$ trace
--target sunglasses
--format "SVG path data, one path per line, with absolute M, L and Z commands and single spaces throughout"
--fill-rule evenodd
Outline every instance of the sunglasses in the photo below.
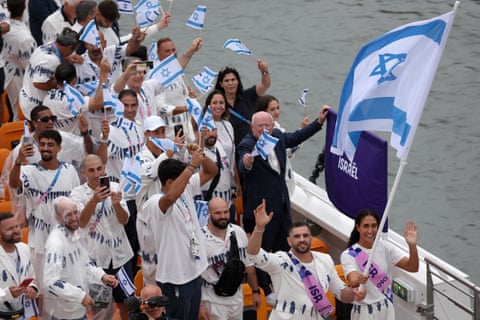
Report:
M 55 122 L 57 120 L 57 116 L 55 115 L 51 115 L 53 116 L 45 116 L 36 120 L 38 122 L 42 122 L 46 123 L 50 121 Z

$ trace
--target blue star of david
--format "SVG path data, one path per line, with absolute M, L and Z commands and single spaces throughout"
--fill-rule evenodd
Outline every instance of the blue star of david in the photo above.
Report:
M 196 11 L 193 15 L 193 20 L 195 20 L 195 21 L 199 19 L 199 15 Z
M 377 81 L 378 85 L 386 81 L 394 81 L 397 77 L 393 73 L 395 68 L 406 60 L 407 54 L 403 53 L 404 54 L 395 54 L 388 53 L 379 55 L 379 63 L 373 70 L 369 76 L 374 76 L 378 75 L 381 77 Z
M 210 77 L 208 76 L 204 76 L 202 81 L 204 82 L 202 83 L 208 84 L 210 81 Z
M 260 147 L 264 147 L 266 143 L 264 139 L 260 139 L 258 142 L 258 143 Z
M 162 76 L 166 78 L 170 76 L 171 73 L 168 68 L 163 68 L 161 72 Z
M 196 109 L 192 110 L 192 113 L 195 115 L 199 115 L 200 114 L 200 110 Z

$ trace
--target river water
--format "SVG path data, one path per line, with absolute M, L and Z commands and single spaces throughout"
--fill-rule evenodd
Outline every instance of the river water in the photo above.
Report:
M 280 0 L 208 0 L 198 1 L 174 0 L 171 25 L 158 35 L 172 37 L 179 53 L 183 53 L 194 38 L 202 34 L 204 47 L 193 58 L 186 71 L 189 79 L 205 66 L 217 71 L 226 65 L 232 65 L 240 71 L 244 88 L 259 82 L 260 74 L 256 67 L 255 58 L 239 55 L 223 48 L 223 43 L 230 38 L 239 38 L 255 55 L 268 63 L 273 81 L 268 93 L 279 98 L 281 106 L 281 125 L 289 130 L 297 129 L 303 116 L 303 108 L 296 102 L 303 88 L 309 88 L 307 112 L 312 119 L 316 116 L 321 105 L 329 103 L 336 111 L 344 80 L 359 49 L 371 40 L 384 33 L 406 23 L 431 18 L 451 10 L 454 2 L 445 0 L 415 1 L 411 0 L 399 1 L 364 0 L 360 1 Z M 480 194 L 480 151 L 478 147 L 480 136 L 480 107 L 476 105 L 480 100 L 480 0 L 461 2 L 423 114 L 390 214 L 390 226 L 401 233 L 406 219 L 414 219 L 419 229 L 419 244 L 472 276 L 474 282 L 480 284 L 479 256 L 480 252 L 480 211 L 478 198 Z M 324 145 L 324 135 L 322 131 L 307 142 L 294 159 L 293 164 L 296 171 L 307 177 L 311 174 L 318 153 Z M 186 21 L 197 5 L 207 5 L 205 28 L 202 32 L 186 26 Z M 389 180 L 392 185 L 399 161 L 390 147 Z M 128 15 L 121 20 L 122 30 L 130 29 L 132 18 Z M 162 1 L 162 7 L 167 10 L 170 2 Z M 323 175 L 316 181 L 323 186 Z

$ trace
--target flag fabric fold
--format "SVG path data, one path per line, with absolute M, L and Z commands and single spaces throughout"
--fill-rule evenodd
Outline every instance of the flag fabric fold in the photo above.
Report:
M 87 102 L 80 92 L 70 85 L 64 81 L 64 91 L 66 95 L 68 103 L 68 107 L 70 112 L 72 116 L 76 116 L 81 112 Z
M 217 76 L 217 74 L 206 66 L 204 66 L 204 70 L 192 78 L 192 80 L 195 85 L 199 90 L 201 92 L 204 94 L 211 88 L 214 86 L 214 81 Z
M 354 61 L 343 87 L 340 100 L 338 117 L 331 148 L 331 152 L 338 155 L 345 153 L 349 160 L 353 160 L 361 131 L 374 130 L 391 132 L 390 143 L 397 151 L 397 158 L 405 160 L 417 127 L 452 24 L 454 19 L 455 10 L 432 19 L 412 23 L 402 26 L 383 35 L 364 46 L 360 51 Z
M 94 19 L 92 19 L 85 27 L 81 35 L 80 34 L 79 40 L 90 44 L 98 48 L 100 48 L 101 44 L 100 43 L 100 39 L 97 27 Z
M 253 156 L 260 155 L 265 161 L 267 158 L 268 154 L 270 154 L 274 149 L 279 140 L 279 139 L 270 135 L 269 135 L 267 130 L 264 130 L 261 135 L 258 139 L 255 145 L 254 149 L 251 154 Z
M 252 52 L 238 39 L 228 39 L 224 44 L 224 46 L 223 47 L 231 50 L 237 53 L 237 54 L 252 55 Z
M 174 81 L 180 76 L 184 74 L 183 70 L 180 64 L 176 58 L 174 53 L 163 60 L 151 71 L 149 75 L 149 79 L 155 79 L 161 83 L 165 87 L 169 85 Z
M 194 11 L 189 18 L 186 23 L 186 25 L 199 30 L 203 30 L 206 12 L 206 6 L 199 5 Z

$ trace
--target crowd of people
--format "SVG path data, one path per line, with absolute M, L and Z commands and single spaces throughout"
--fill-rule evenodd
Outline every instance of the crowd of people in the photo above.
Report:
M 321 130 L 330 106 L 322 106 L 316 119 L 303 118 L 300 129 L 289 133 L 279 125 L 279 100 L 267 94 L 271 81 L 267 63 L 259 59 L 256 66 L 260 74 L 259 83 L 244 90 L 239 71 L 229 66 L 219 71 L 214 87 L 206 95 L 203 110 L 212 112 L 214 128 L 202 126 L 190 113 L 185 98 L 199 98 L 183 76 L 166 85 L 147 77 L 145 39 L 168 27 L 171 15 L 165 11 L 158 22 L 144 30 L 135 25 L 130 35 L 121 38 L 118 27 L 119 9 L 115 0 L 85 0 L 43 1 L 7 0 L 0 14 L 0 27 L 3 43 L 0 62 L 0 87 L 8 94 L 8 106 L 0 106 L 0 110 L 8 110 L 12 122 L 25 117 L 28 123 L 24 136 L 12 151 L 3 168 L 2 183 L 9 186 L 12 212 L 0 212 L 0 318 L 30 319 L 35 313 L 39 319 L 112 319 L 115 305 L 122 320 L 139 311 L 149 319 L 241 319 L 243 314 L 242 291 L 235 277 L 224 277 L 225 272 L 245 277 L 252 290 L 254 308 L 260 307 L 260 289 L 272 307 L 271 319 L 327 319 L 334 309 L 324 294 L 329 290 L 341 301 L 354 304 L 351 319 L 394 319 L 391 296 L 387 288 L 378 289 L 376 275 L 384 275 L 387 283 L 393 265 L 412 272 L 418 270 L 415 224 L 407 222 L 405 237 L 411 251 L 407 258 L 384 243 L 375 253 L 374 274 L 363 270 L 378 230 L 378 216 L 372 211 L 359 212 L 348 248 L 341 257 L 349 287 L 338 277 L 330 255 L 310 251 L 312 236 L 308 223 L 292 222 L 290 200 L 294 185 L 290 158 L 302 143 Z M 183 69 L 202 47 L 202 38 L 195 38 L 183 55 L 178 54 L 172 37 L 160 37 L 157 43 L 158 62 L 174 54 Z M 252 152 L 265 134 L 278 139 L 274 148 L 264 156 Z M 100 45 L 79 40 L 91 20 L 97 24 Z M 72 100 L 67 91 L 70 86 L 79 88 L 83 101 L 78 110 L 72 110 Z M 131 300 L 134 291 L 129 286 L 141 269 L 143 288 L 139 297 Z M 236 198 L 242 198 L 243 216 L 237 226 Z M 20 227 L 28 227 L 28 245 L 21 243 Z M 118 96 L 117 106 L 106 104 L 108 94 Z

